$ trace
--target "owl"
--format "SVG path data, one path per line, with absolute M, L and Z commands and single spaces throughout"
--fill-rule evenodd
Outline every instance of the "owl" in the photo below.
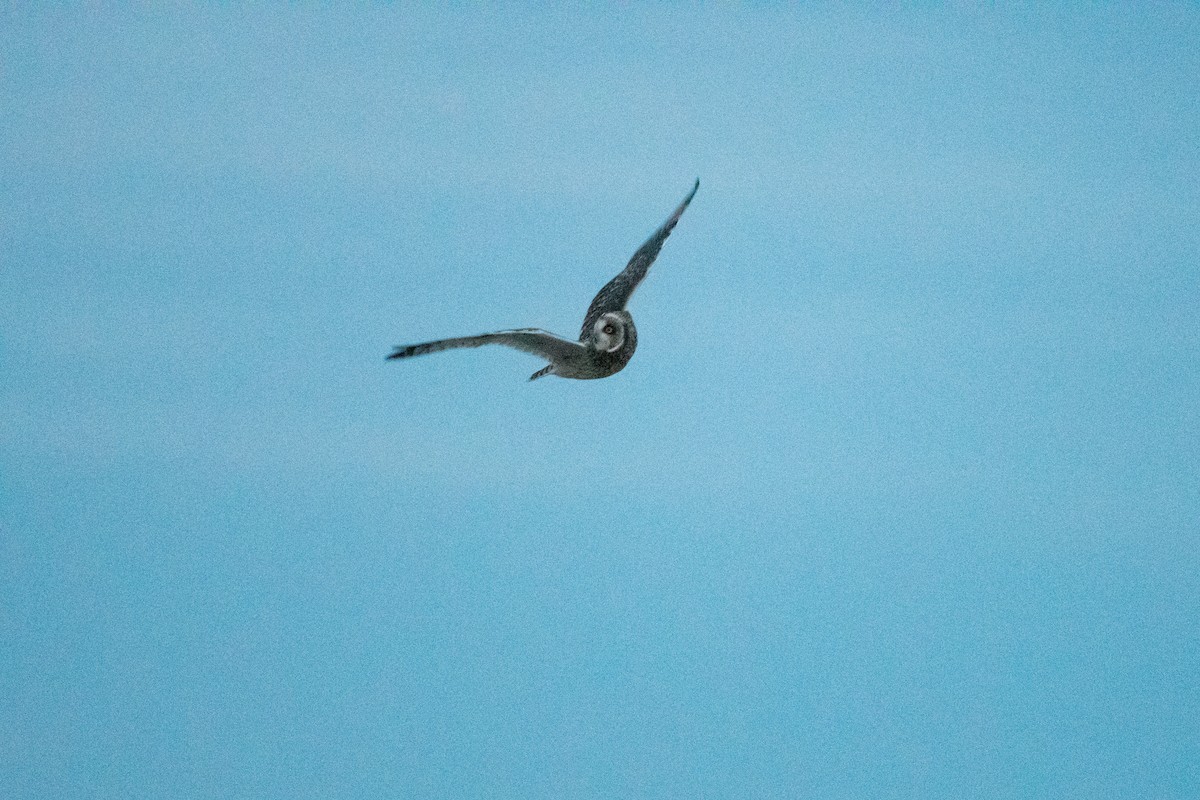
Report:
M 491 344 L 503 345 L 541 357 L 550 363 L 530 376 L 531 381 L 549 375 L 577 379 L 607 378 L 623 369 L 634 353 L 637 343 L 637 334 L 632 317 L 625 308 L 635 290 L 644 278 L 666 240 L 693 198 L 699 186 L 698 179 L 693 188 L 665 222 L 634 254 L 624 269 L 604 286 L 592 301 L 586 313 L 578 341 L 573 341 L 539 329 L 522 328 L 396 347 L 387 359 L 401 359 L 457 348 L 471 348 Z

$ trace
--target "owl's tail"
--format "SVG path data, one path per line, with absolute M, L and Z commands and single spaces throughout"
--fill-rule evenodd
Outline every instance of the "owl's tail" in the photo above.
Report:
M 531 375 L 529 379 L 531 381 L 535 380 L 553 372 L 554 365 L 550 364 Z

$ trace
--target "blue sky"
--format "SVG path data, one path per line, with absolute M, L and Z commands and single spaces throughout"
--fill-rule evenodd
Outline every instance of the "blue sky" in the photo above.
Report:
M 1188 6 L 840 11 L 834 8 L 600 6 L 588 11 L 194 6 L 127 12 L 28 5 L 0 11 L 0 749 L 0 797 L 1194 798 L 1200 793 L 1200 328 L 1200 13 Z M 606 381 L 525 380 L 541 362 L 498 347 L 385 364 L 390 345 L 523 325 L 574 334 L 590 299 L 700 177 L 701 188 L 633 302 L 639 350 L 627 369 Z

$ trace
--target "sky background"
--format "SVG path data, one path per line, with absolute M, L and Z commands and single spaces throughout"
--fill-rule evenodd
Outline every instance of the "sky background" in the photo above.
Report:
M 601 5 L 590 10 L 178 5 L 127 11 L 13 5 L 0 12 L 0 797 L 11 798 L 965 798 L 1200 797 L 1200 15 L 1195 5 L 878 9 Z M 574 336 L 590 300 L 699 179 L 702 186 L 631 305 L 639 350 L 625 371 L 604 381 L 525 380 L 542 362 L 498 347 L 385 363 L 391 345 L 526 325 Z

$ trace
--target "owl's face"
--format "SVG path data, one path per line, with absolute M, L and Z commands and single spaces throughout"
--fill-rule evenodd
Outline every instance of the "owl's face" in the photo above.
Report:
M 627 321 L 624 315 L 618 312 L 609 312 L 600 316 L 594 324 L 591 339 L 592 343 L 599 352 L 611 353 L 620 349 L 626 341 Z

